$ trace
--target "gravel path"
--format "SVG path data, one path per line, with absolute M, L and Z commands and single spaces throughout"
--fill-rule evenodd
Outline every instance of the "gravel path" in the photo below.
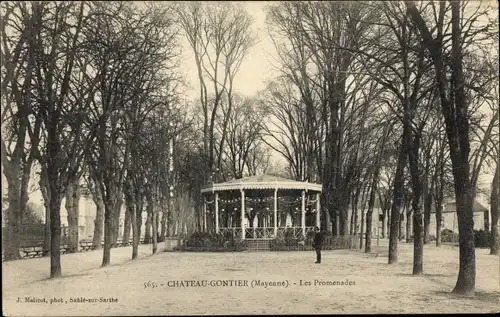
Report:
M 163 252 L 151 257 L 151 246 L 140 246 L 139 259 L 130 261 L 131 247 L 112 249 L 112 265 L 100 269 L 102 251 L 62 255 L 63 278 L 48 281 L 50 261 L 45 258 L 3 263 L 3 314 L 13 316 L 136 315 L 257 314 L 419 313 L 500 312 L 500 258 L 488 254 L 488 250 L 477 249 L 476 298 L 466 298 L 449 294 L 456 281 L 458 269 L 458 248 L 449 246 L 426 246 L 424 250 L 424 276 L 412 276 L 412 245 L 400 243 L 400 262 L 393 265 L 387 265 L 387 241 L 381 241 L 381 247 L 371 254 L 346 250 L 323 251 L 323 264 L 314 264 L 315 252 L 182 253 L 178 252 Z M 28 298 L 47 301 L 38 303 L 25 302 Z

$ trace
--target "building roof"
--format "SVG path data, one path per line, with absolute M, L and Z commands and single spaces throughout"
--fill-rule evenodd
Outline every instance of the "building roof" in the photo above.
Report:
M 476 213 L 488 211 L 488 209 L 479 202 L 476 199 L 474 202 L 473 208 L 473 212 Z M 442 211 L 445 213 L 456 212 L 456 203 L 455 201 L 451 201 L 447 203 L 446 202 L 445 209 Z
M 221 191 L 239 190 L 246 189 L 291 189 L 321 192 L 322 188 L 321 184 L 307 182 L 302 182 L 271 175 L 256 175 L 258 176 L 253 176 L 236 179 L 221 183 L 217 183 L 211 184 L 202 189 L 202 193 Z

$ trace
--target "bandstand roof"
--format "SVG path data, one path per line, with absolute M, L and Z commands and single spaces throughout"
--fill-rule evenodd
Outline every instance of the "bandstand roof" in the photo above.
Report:
M 254 189 L 258 190 L 267 189 L 278 189 L 297 190 L 301 190 L 321 192 L 322 188 L 321 184 L 306 182 L 302 182 L 270 175 L 260 175 L 256 176 L 253 176 L 236 179 L 221 183 L 217 183 L 211 184 L 201 190 L 202 193 L 206 193 L 220 191 L 233 191 L 245 189 Z

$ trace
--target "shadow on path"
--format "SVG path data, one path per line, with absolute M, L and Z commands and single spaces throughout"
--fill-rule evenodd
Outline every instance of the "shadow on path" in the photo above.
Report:
M 52 278 L 48 277 L 36 280 L 34 282 L 38 282 L 51 281 L 56 281 L 62 279 L 64 279 L 74 277 L 78 277 L 87 276 L 90 274 L 86 273 L 80 273 L 78 274 L 72 274 L 62 275 L 61 277 L 50 279 Z M 30 282 L 29 283 L 25 283 L 20 285 L 21 286 L 32 284 L 33 282 Z
M 463 295 L 452 293 L 452 288 L 450 288 L 450 291 L 434 291 L 430 293 L 433 294 L 437 296 L 444 296 L 450 299 L 455 299 L 462 300 L 467 299 L 480 301 L 488 303 L 497 304 L 500 299 L 500 292 L 492 292 L 476 291 L 474 296 L 467 295 Z

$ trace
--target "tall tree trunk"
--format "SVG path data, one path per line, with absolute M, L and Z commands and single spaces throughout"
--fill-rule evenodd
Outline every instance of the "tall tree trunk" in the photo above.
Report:
M 28 124 L 26 108 L 19 110 L 20 121 L 21 121 L 17 136 L 18 136 L 16 147 L 13 152 L 10 162 L 7 158 L 4 147 L 4 144 L 2 140 L 2 161 L 3 173 L 7 179 L 8 187 L 8 192 L 9 208 L 7 214 L 7 222 L 6 227 L 7 231 L 6 240 L 4 241 L 5 251 L 5 260 L 13 260 L 20 259 L 19 247 L 21 246 L 21 236 L 20 227 L 23 223 L 23 218 L 26 212 L 29 198 L 28 191 L 30 176 L 34 157 L 30 154 L 27 159 L 23 158 L 26 132 L 26 128 Z M 31 146 L 36 146 L 36 143 Z
M 402 143 L 400 148 L 400 152 L 398 158 L 396 171 L 394 179 L 393 190 L 393 200 L 391 208 L 390 222 L 389 243 L 389 250 L 388 263 L 390 264 L 398 262 L 398 253 L 399 221 L 399 217 L 401 205 L 401 201 L 403 196 L 404 178 L 404 170 L 406 165 L 407 159 L 406 146 L 406 142 L 403 137 Z
M 133 219 L 133 223 L 132 224 L 136 229 L 134 235 L 132 253 L 132 259 L 136 259 L 138 256 L 138 248 L 140 241 L 141 232 L 142 220 L 142 212 L 143 208 L 142 197 L 140 197 L 140 194 L 136 193 L 135 208 L 136 206 L 135 213 L 135 219 Z
M 132 205 L 131 209 L 127 208 L 127 213 L 130 213 L 130 219 L 132 231 L 132 259 L 136 259 L 138 255 L 138 247 L 140 239 L 140 233 L 139 228 L 137 222 L 136 211 L 136 207 Z
M 377 186 L 379 177 L 380 163 L 380 159 L 381 155 L 379 153 L 379 157 L 377 159 L 374 173 L 372 182 L 370 195 L 368 205 L 368 209 L 366 217 L 366 225 L 365 248 L 365 253 L 371 252 L 371 243 L 372 227 L 373 211 L 375 200 L 375 195 L 377 190 Z M 378 216 L 377 219 L 378 222 Z
M 124 231 L 122 243 L 123 246 L 128 246 L 130 239 L 130 233 L 132 229 L 132 240 L 134 236 L 133 225 L 135 211 L 134 196 L 133 190 L 131 185 L 133 181 L 131 179 L 127 179 L 123 187 L 123 191 L 125 203 L 125 212 L 124 227 Z
M 15 178 L 8 181 L 8 196 L 9 202 L 7 230 L 7 234 L 5 244 L 5 260 L 16 260 L 21 258 L 19 251 L 21 243 L 20 228 L 21 225 L 20 220 L 20 214 L 21 206 L 19 194 L 20 190 L 20 180 Z
M 449 136 L 450 154 L 452 160 L 455 185 L 455 193 L 457 205 L 457 213 L 459 228 L 459 243 L 460 247 L 459 256 L 460 261 L 458 278 L 455 286 L 452 292 L 463 294 L 475 294 L 476 261 L 474 244 L 473 207 L 475 192 L 474 184 L 471 184 L 469 172 L 469 153 L 470 149 L 469 132 L 469 119 L 467 113 L 467 107 L 464 84 L 462 62 L 462 56 L 460 3 L 451 1 L 452 47 L 452 88 L 454 91 L 454 98 L 456 114 L 456 125 L 458 132 L 451 131 L 447 123 L 447 131 Z M 458 138 L 459 147 L 454 146 Z M 455 138 L 450 141 L 450 137 Z M 445 114 L 446 117 L 451 114 Z
M 500 194 L 499 177 L 499 166 L 497 161 L 497 165 L 493 181 L 490 201 L 491 205 L 491 230 L 490 253 L 492 255 L 499 255 L 499 244 L 500 242 L 498 228 L 498 202 Z
M 50 197 L 51 197 L 49 206 L 51 215 L 50 217 L 51 225 L 50 231 L 51 233 L 51 244 L 50 257 L 51 261 L 50 268 L 50 278 L 56 278 L 61 276 L 62 274 L 60 258 L 61 234 L 61 228 L 60 211 L 62 198 L 55 184 L 51 184 L 50 187 L 51 192 Z M 49 177 L 49 181 L 53 182 L 52 181 Z
M 420 200 L 416 201 L 414 197 L 413 208 L 413 227 L 414 235 L 413 239 L 414 245 L 413 274 L 414 275 L 419 275 L 423 273 L 423 225 L 422 212 L 420 206 Z
M 408 208 L 406 211 L 406 243 L 410 243 L 412 238 L 412 231 L 413 223 L 412 218 L 413 220 L 413 213 L 411 208 Z
M 109 265 L 111 260 L 111 249 L 113 246 L 113 236 L 116 232 L 114 224 L 116 216 L 118 201 L 121 200 L 119 189 L 116 185 L 118 183 L 116 179 L 114 179 L 115 175 L 111 175 L 108 177 L 103 177 L 100 179 L 104 179 L 104 182 L 98 182 L 102 194 L 104 199 L 104 243 L 103 254 L 102 267 Z M 106 161 L 103 165 L 107 165 Z
M 61 188 L 61 182 L 57 159 L 59 156 L 59 139 L 57 122 L 58 122 L 59 113 L 53 109 L 53 104 L 50 104 L 49 111 L 50 115 L 49 116 L 53 123 L 47 127 L 47 179 L 49 187 L 49 192 L 50 202 L 49 206 L 50 210 L 51 232 L 51 248 L 50 255 L 51 259 L 50 270 L 50 278 L 56 278 L 62 275 L 60 256 L 61 234 L 61 221 L 60 212 L 62 197 L 65 188 Z
M 96 217 L 94 221 L 93 245 L 93 250 L 99 250 L 102 248 L 102 244 L 104 229 L 104 216 L 105 210 L 103 198 L 101 192 L 96 185 L 96 195 L 92 196 L 94 202 L 96 206 Z
M 363 234 L 365 230 L 364 228 L 365 222 L 365 212 L 363 207 L 361 210 L 361 214 L 360 231 L 360 249 L 363 249 Z
M 144 244 L 150 244 L 151 242 L 151 229 L 152 215 L 150 211 L 149 203 L 148 201 L 147 210 L 147 216 L 145 224 L 145 229 Z
M 163 241 L 162 239 L 161 241 L 160 227 L 161 215 L 160 210 L 160 206 L 156 207 L 158 208 L 156 216 L 156 229 L 157 235 L 156 233 L 157 238 L 157 242 L 159 243 Z
M 410 128 L 410 121 L 406 112 L 405 115 L 406 119 L 403 125 L 406 125 L 408 134 L 406 134 L 409 165 L 411 178 L 413 219 L 413 231 L 414 235 L 413 239 L 414 245 L 413 249 L 414 253 L 413 260 L 413 275 L 419 275 L 423 273 L 423 244 L 424 240 L 423 233 L 423 216 L 421 206 L 422 183 L 419 166 L 419 157 L 420 139 L 421 135 L 420 132 L 414 132 L 413 137 Z
M 41 170 L 40 176 L 39 183 L 40 190 L 43 198 L 43 202 L 45 210 L 44 238 L 43 247 L 43 257 L 48 256 L 50 253 L 51 238 L 50 227 L 50 196 L 49 198 L 50 189 L 48 188 L 48 184 L 46 168 L 43 164 Z
M 358 234 L 358 213 L 359 215 L 358 206 L 359 196 L 359 192 L 358 192 L 353 202 L 353 210 L 354 216 L 353 214 L 354 220 L 354 229 L 353 234 L 356 235 Z
M 337 237 L 338 235 L 338 214 L 337 207 L 333 206 L 331 207 L 333 208 L 329 209 L 330 214 L 331 228 L 331 232 L 334 237 Z
M 354 232 L 354 226 L 355 214 L 356 212 L 354 200 L 355 200 L 354 194 L 351 198 L 351 215 L 350 219 L 349 234 L 350 235 L 352 236 Z
M 459 258 L 460 260 L 459 273 L 456 285 L 453 292 L 463 294 L 475 294 L 475 251 L 474 242 L 473 219 L 472 209 L 473 195 L 468 188 L 459 188 L 456 195 L 457 201 L 457 210 L 459 233 L 459 243 L 460 247 Z
M 124 230 L 122 242 L 122 246 L 127 246 L 129 245 L 131 226 L 131 215 L 134 213 L 130 210 L 134 208 L 127 203 L 126 202 L 126 207 L 124 223 Z
M 165 207 L 165 202 L 162 198 L 161 206 L 162 212 L 161 223 L 160 225 L 161 229 L 160 237 L 161 237 L 159 241 L 161 242 L 165 241 L 165 239 L 167 235 L 167 225 L 168 209 L 166 205 Z
M 72 180 L 68 185 L 66 192 L 66 201 L 65 206 L 67 211 L 68 229 L 69 236 L 68 243 L 68 252 L 73 253 L 78 252 L 79 242 L 79 205 L 80 191 L 79 180 Z
M 440 247 L 441 243 L 441 237 L 442 217 L 442 202 L 438 201 L 435 202 L 436 213 L 435 218 L 436 216 L 436 246 L 439 247 Z
M 433 197 L 432 193 L 433 189 L 433 185 L 432 183 L 431 188 L 428 192 L 425 193 L 426 197 L 424 207 L 424 244 L 428 244 L 430 241 L 430 224 L 431 212 L 431 208 L 433 201 Z
M 105 209 L 104 216 L 104 243 L 103 254 L 102 267 L 106 266 L 110 264 L 112 243 L 113 238 L 112 236 L 114 232 L 113 227 L 113 220 L 115 211 L 115 207 L 113 203 L 113 199 L 112 199 L 110 194 L 108 194 L 105 200 L 104 205 Z
M 328 193 L 324 192 L 325 188 L 326 188 L 324 183 L 323 186 L 323 190 L 320 196 L 320 205 L 325 207 L 321 207 L 320 216 L 320 229 L 325 232 L 330 232 L 329 227 L 327 223 L 327 213 L 329 213 L 328 209 L 329 207 L 328 203 L 327 194 Z M 278 220 L 281 226 L 282 221 L 281 215 L 278 215 Z
M 343 190 L 342 196 L 340 197 L 339 202 L 340 207 L 339 214 L 339 235 L 344 237 L 348 235 L 348 226 L 349 222 L 348 215 L 348 198 L 350 195 L 347 190 Z
M 155 254 L 157 253 L 158 245 L 158 229 L 159 217 L 159 213 L 155 211 L 154 210 L 153 217 L 153 254 Z
M 487 232 L 491 231 L 490 230 L 490 221 L 491 223 L 490 215 L 490 211 L 486 210 L 483 212 L 484 224 L 484 230 Z
M 148 230 L 151 230 L 151 233 L 149 235 L 149 239 L 152 240 L 153 248 L 153 253 L 154 255 L 157 251 L 157 239 L 156 222 L 155 207 L 152 195 L 148 195 L 147 205 L 147 209 L 148 217 L 146 223 L 146 235 L 148 234 Z M 148 223 L 149 221 L 150 225 L 148 227 Z
M 121 208 L 123 203 L 123 199 L 121 193 L 117 195 L 117 200 L 116 198 L 114 209 L 115 207 L 114 214 L 114 215 L 112 219 L 112 237 L 111 244 L 113 248 L 117 246 L 117 242 L 119 238 L 120 219 L 121 213 Z
M 402 212 L 399 217 L 400 217 L 399 222 L 399 241 L 403 240 L 404 236 L 403 224 L 405 219 L 405 214 L 406 213 Z
M 475 277 L 476 273 L 473 222 L 473 212 L 472 208 L 475 194 L 475 185 L 471 183 L 469 172 L 469 154 L 470 150 L 469 131 L 469 120 L 467 108 L 463 76 L 462 56 L 460 3 L 451 1 L 451 24 L 452 34 L 451 67 L 452 71 L 451 80 L 447 80 L 442 49 L 443 44 L 434 40 L 421 15 L 412 1 L 405 2 L 407 10 L 421 34 L 425 44 L 431 55 L 434 65 L 441 103 L 442 113 L 445 120 L 450 156 L 452 163 L 459 230 L 460 261 L 458 278 L 453 293 L 475 295 Z M 453 92 L 451 99 L 448 94 L 449 91 Z
M 387 210 L 385 207 L 382 211 L 382 230 L 381 237 L 384 238 L 386 237 L 386 232 L 387 228 L 386 226 L 387 214 Z
M 73 240 L 74 232 L 78 230 L 73 228 L 78 226 L 78 220 L 75 220 L 75 218 L 78 218 L 74 216 L 72 207 L 73 205 L 73 189 L 72 182 L 70 182 L 66 190 L 65 197 L 66 201 L 65 202 L 65 208 L 67 213 L 68 231 L 68 236 L 62 242 L 63 245 L 66 244 L 68 249 L 68 253 L 72 253 L 76 252 L 76 245 Z
M 173 236 L 174 216 L 174 198 L 169 196 L 168 201 L 167 218 L 166 223 L 167 221 L 167 236 L 169 237 Z M 197 217 L 201 219 L 203 217 Z M 201 222 L 200 220 L 200 224 L 201 226 Z

